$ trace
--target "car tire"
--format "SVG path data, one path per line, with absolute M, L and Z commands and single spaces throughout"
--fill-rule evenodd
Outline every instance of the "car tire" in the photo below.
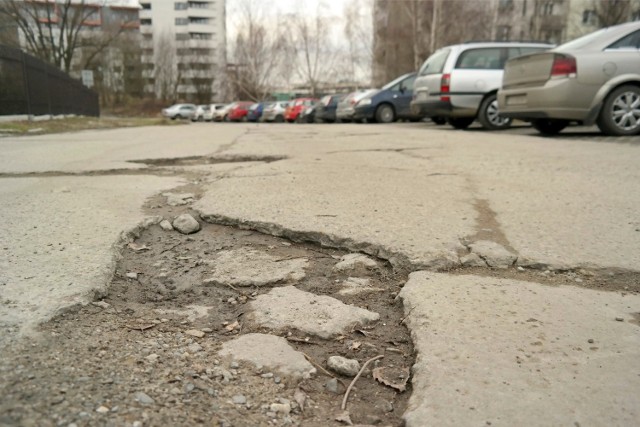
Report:
M 602 132 L 608 135 L 615 136 L 627 136 L 640 134 L 640 86 L 625 85 L 613 90 L 605 99 L 597 120 L 597 125 Z M 635 120 L 635 124 L 629 123 Z
M 451 117 L 447 119 L 447 123 L 456 129 L 462 130 L 466 129 L 473 123 L 474 119 L 475 118 L 469 117 Z
M 446 118 L 437 116 L 435 117 L 430 117 L 431 121 L 437 125 L 445 125 L 447 122 Z
M 569 125 L 569 121 L 565 120 L 557 119 L 537 119 L 532 122 L 532 126 L 539 132 L 544 135 L 555 135 L 559 133 Z
M 498 112 L 498 103 L 496 94 L 491 94 L 484 99 L 480 106 L 477 119 L 484 128 L 490 130 L 499 130 L 508 129 L 511 125 L 513 119 L 501 117 Z
M 378 123 L 390 123 L 395 121 L 396 117 L 395 112 L 392 106 L 388 104 L 382 104 L 376 108 L 375 115 L 375 121 Z
M 278 115 L 276 116 L 274 121 L 277 123 L 283 123 L 284 121 L 284 117 L 282 115 Z

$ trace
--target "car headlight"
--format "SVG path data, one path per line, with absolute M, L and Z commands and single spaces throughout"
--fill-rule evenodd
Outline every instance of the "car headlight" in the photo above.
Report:
M 372 102 L 373 101 L 369 98 L 365 99 L 363 99 L 359 101 L 356 105 L 357 106 L 363 106 L 370 105 Z

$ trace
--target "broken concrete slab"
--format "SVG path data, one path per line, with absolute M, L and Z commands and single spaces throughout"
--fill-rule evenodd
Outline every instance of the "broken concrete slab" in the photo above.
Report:
M 462 257 L 461 257 L 460 261 L 462 266 L 467 267 L 487 267 L 487 263 L 478 255 L 477 254 L 472 252 Z
M 161 194 L 166 198 L 167 204 L 171 206 L 180 206 L 185 205 L 194 201 L 195 195 L 192 193 L 177 193 L 167 192 Z
M 362 275 L 377 267 L 376 261 L 365 255 L 358 253 L 350 253 L 352 254 L 347 254 L 341 257 L 340 261 L 334 266 L 334 271 L 341 272 L 351 272 Z
M 252 363 L 256 366 L 261 366 L 266 370 L 275 372 L 294 381 L 298 381 L 309 378 L 317 372 L 311 363 L 307 361 L 303 354 L 293 349 L 284 338 L 266 334 L 251 333 L 239 337 L 223 344 L 222 348 L 218 354 L 222 357 L 229 357 L 236 361 L 240 361 Z
M 261 295 L 249 303 L 251 311 L 248 315 L 248 319 L 260 326 L 275 330 L 288 329 L 296 329 L 308 334 L 327 339 L 342 333 L 354 325 L 359 324 L 363 325 L 379 320 L 379 314 L 357 307 L 345 304 L 334 298 L 326 296 L 320 296 L 307 292 L 299 290 L 293 286 L 287 286 L 273 289 L 266 294 Z
M 338 290 L 338 294 L 343 295 L 355 295 L 360 293 L 382 291 L 382 288 L 373 287 L 370 279 L 366 278 L 350 277 L 342 283 L 342 289 Z
M 481 258 L 486 261 L 486 264 L 495 268 L 507 268 L 513 265 L 517 259 L 518 256 L 509 251 L 503 246 L 493 241 L 481 240 L 470 244 L 469 247 L 472 253 L 476 254 Z
M 604 292 L 572 287 L 551 287 L 534 283 L 477 276 L 455 276 L 425 272 L 412 273 L 401 294 L 417 354 L 412 376 L 413 392 L 405 418 L 407 427 L 430 425 L 447 426 L 474 425 L 634 425 L 640 417 L 640 378 L 637 374 L 640 355 L 640 328 L 630 321 L 616 322 L 616 317 L 633 320 L 633 313 L 640 313 L 640 296 Z
M 261 286 L 296 282 L 301 280 L 306 276 L 305 269 L 308 265 L 308 260 L 304 258 L 281 260 L 264 252 L 250 248 L 242 248 L 237 250 L 219 251 L 216 259 L 210 263 L 214 266 L 213 275 L 205 280 L 204 284 L 219 284 L 237 286 Z

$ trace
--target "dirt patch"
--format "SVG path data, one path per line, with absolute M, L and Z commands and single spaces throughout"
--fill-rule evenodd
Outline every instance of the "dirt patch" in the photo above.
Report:
M 415 361 L 408 331 L 402 323 L 402 304 L 394 298 L 406 279 L 406 272 L 394 270 L 384 263 L 368 275 L 373 287 L 384 290 L 354 295 L 339 295 L 341 285 L 350 275 L 334 271 L 333 267 L 344 252 L 308 244 L 298 244 L 252 231 L 203 223 L 201 232 L 188 236 L 153 226 L 125 250 L 107 294 L 101 301 L 69 311 L 42 325 L 38 339 L 24 341 L 2 351 L 0 425 L 131 425 L 137 421 L 145 425 L 191 425 L 195 424 L 233 426 L 293 425 L 316 426 L 344 425 L 336 420 L 349 378 L 325 372 L 327 358 L 337 355 L 357 359 L 361 364 L 378 355 L 386 356 L 368 367 L 350 394 L 347 408 L 354 423 L 400 426 L 411 389 L 401 392 L 372 378 L 372 369 L 382 367 L 405 374 Z M 316 376 L 297 384 L 266 370 L 221 359 L 216 355 L 222 343 L 246 333 L 275 333 L 244 322 L 248 302 L 271 287 L 240 288 L 203 285 L 218 251 L 251 247 L 281 259 L 305 257 L 309 260 L 306 277 L 296 284 L 299 289 L 327 296 L 380 313 L 380 321 L 366 327 L 357 327 L 332 340 L 306 336 L 293 328 L 278 332 L 297 350 L 303 352 L 318 369 Z M 149 211 L 160 211 L 167 217 L 184 212 L 186 207 L 161 207 L 150 200 Z M 202 337 L 194 336 L 192 330 L 204 332 Z M 326 388 L 334 375 L 339 380 Z M 395 377 L 386 379 L 392 383 L 403 380 Z
M 68 118 L 47 120 L 29 121 L 20 121 L 0 123 L 0 135 L 12 136 L 29 135 L 37 135 L 57 133 L 65 133 L 84 130 L 109 129 L 128 127 L 153 126 L 162 125 L 179 125 L 188 122 L 174 121 L 162 118 L 145 118 L 135 117 L 131 118 L 119 117 L 74 117 Z

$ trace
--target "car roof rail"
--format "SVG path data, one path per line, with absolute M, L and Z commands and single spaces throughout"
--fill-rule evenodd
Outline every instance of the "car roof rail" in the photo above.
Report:
M 469 40 L 462 43 L 464 44 L 479 43 L 528 43 L 545 44 L 552 45 L 554 44 L 547 41 L 537 40 Z

